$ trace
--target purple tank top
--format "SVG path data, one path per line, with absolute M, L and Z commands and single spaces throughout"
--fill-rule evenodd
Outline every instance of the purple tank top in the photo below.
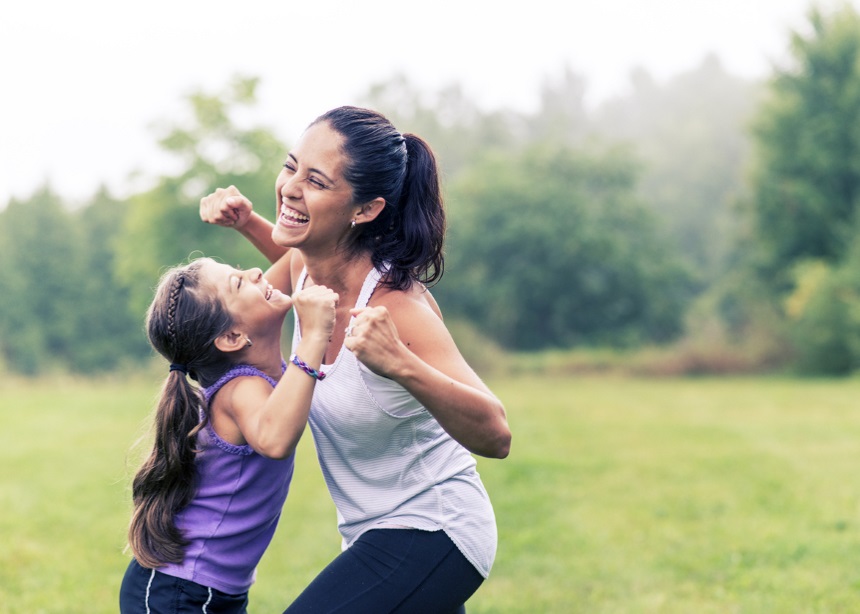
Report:
M 275 531 L 288 491 L 294 468 L 294 455 L 282 460 L 269 459 L 257 453 L 248 445 L 237 446 L 222 440 L 208 424 L 198 435 L 198 447 L 201 451 L 197 457 L 198 487 L 192 502 L 176 515 L 176 525 L 190 542 L 182 564 L 172 564 L 159 568 L 160 572 L 185 579 L 232 594 L 245 593 L 255 581 L 256 568 Z M 203 390 L 207 402 L 225 384 L 237 376 L 262 376 L 274 387 L 276 382 L 261 371 L 246 364 L 232 369 L 214 384 Z

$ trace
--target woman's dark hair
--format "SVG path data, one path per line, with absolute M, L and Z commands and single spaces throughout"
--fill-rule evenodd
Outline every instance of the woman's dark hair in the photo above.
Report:
M 200 277 L 201 261 L 197 260 L 185 266 L 171 269 L 162 277 L 146 316 L 146 328 L 150 344 L 173 365 L 164 383 L 154 417 L 154 446 L 134 478 L 132 486 L 134 509 L 129 530 L 129 544 L 136 559 L 143 567 L 156 568 L 168 563 L 181 563 L 188 543 L 175 523 L 175 514 L 186 506 L 194 496 L 196 485 L 195 458 L 197 433 L 206 424 L 208 412 L 199 389 L 186 378 L 184 371 L 203 386 L 211 385 L 232 366 L 229 357 L 215 347 L 214 341 L 232 326 L 232 318 L 216 295 L 202 285 Z
M 440 280 L 444 270 L 443 245 L 446 223 L 436 159 L 429 145 L 417 135 L 399 133 L 387 118 L 375 111 L 351 106 L 345 106 L 331 110 L 315 120 L 312 125 L 324 122 L 343 137 L 342 150 L 346 158 L 344 177 L 352 188 L 354 203 L 365 203 L 382 196 L 386 204 L 382 212 L 371 222 L 357 226 L 352 232 L 347 248 L 351 253 L 370 252 L 373 265 L 380 270 L 386 263 L 390 267 L 383 284 L 396 289 L 408 289 L 415 280 L 430 285 Z

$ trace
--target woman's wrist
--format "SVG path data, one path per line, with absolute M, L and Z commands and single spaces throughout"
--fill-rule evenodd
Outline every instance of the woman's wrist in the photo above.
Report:
M 252 211 L 242 226 L 234 226 L 234 229 L 241 233 L 241 234 L 247 238 L 255 235 L 261 225 L 270 227 L 272 225 L 269 222 L 255 211 Z
M 279 260 L 289 249 L 275 244 L 271 238 L 272 229 L 274 225 L 268 220 L 255 212 L 252 212 L 246 222 L 241 227 L 235 228 L 239 233 L 250 242 L 273 264 Z

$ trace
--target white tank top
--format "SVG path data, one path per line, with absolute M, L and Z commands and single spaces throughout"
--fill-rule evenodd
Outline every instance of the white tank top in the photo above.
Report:
M 443 530 L 484 578 L 489 574 L 496 553 L 497 533 L 494 513 L 487 493 L 476 470 L 476 460 L 468 451 L 447 434 L 431 414 L 400 385 L 371 371 L 356 359 L 352 352 L 342 345 L 334 363 L 321 366 L 327 377 L 316 384 L 310 411 L 309 422 L 323 475 L 337 510 L 338 527 L 343 539 L 343 549 L 347 548 L 365 531 L 378 528 L 411 528 L 430 531 Z M 355 307 L 366 307 L 381 274 L 374 268 L 365 281 Z M 293 351 L 301 338 L 300 322 L 296 317 L 293 341 Z M 297 283 L 297 290 L 303 287 L 308 272 L 303 271 Z

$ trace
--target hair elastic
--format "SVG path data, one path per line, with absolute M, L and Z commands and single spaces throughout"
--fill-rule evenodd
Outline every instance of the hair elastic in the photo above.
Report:
M 171 363 L 169 369 L 170 372 L 175 371 L 179 371 L 184 374 L 188 374 L 188 367 L 186 364 L 176 363 Z
M 324 372 L 315 370 L 306 363 L 299 358 L 295 353 L 290 356 L 290 361 L 310 376 L 320 381 L 324 379 L 326 375 Z

